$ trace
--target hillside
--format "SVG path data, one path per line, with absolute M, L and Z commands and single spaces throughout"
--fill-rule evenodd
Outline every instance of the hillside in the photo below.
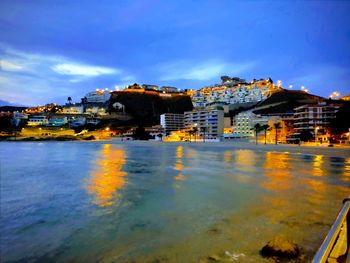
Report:
M 0 106 L 0 112 L 3 111 L 1 112 L 5 112 L 9 111 L 7 112 L 21 111 L 27 108 L 28 107 L 12 106 Z
M 254 113 L 259 114 L 266 114 L 283 113 L 292 112 L 295 107 L 306 104 L 314 104 L 326 100 L 325 98 L 307 93 L 303 91 L 283 90 L 273 94 L 268 98 L 260 103 L 256 105 Z
M 121 91 L 112 93 L 110 100 L 109 109 L 110 112 L 119 112 L 123 110 L 119 107 L 124 105 L 125 112 L 131 115 L 136 121 L 141 122 L 146 124 L 155 122 L 159 122 L 159 118 L 161 114 L 166 113 L 182 113 L 185 111 L 189 111 L 193 109 L 193 105 L 189 96 L 181 95 L 173 95 L 168 97 L 164 96 L 160 96 L 160 94 L 156 92 L 140 92 Z

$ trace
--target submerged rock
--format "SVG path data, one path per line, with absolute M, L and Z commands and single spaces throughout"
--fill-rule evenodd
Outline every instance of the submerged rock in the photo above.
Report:
M 220 259 L 221 258 L 217 255 L 215 254 L 211 254 L 213 255 L 208 256 L 208 259 L 211 261 L 219 261 Z
M 294 243 L 281 236 L 277 236 L 277 237 L 270 241 L 262 248 L 260 252 L 263 257 L 275 257 L 282 258 L 291 259 L 299 257 L 300 253 L 300 250 L 297 244 Z

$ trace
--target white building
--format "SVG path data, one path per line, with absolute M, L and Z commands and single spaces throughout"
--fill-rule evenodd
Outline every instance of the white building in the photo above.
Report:
M 84 111 L 84 106 L 81 104 L 70 104 L 66 105 L 62 107 L 62 112 L 60 113 L 67 114 L 82 114 Z
M 167 113 L 160 115 L 160 124 L 163 128 L 167 136 L 168 135 L 173 131 L 177 131 L 180 130 L 184 128 L 184 114 Z
M 86 102 L 91 103 L 103 103 L 107 102 L 110 98 L 110 93 L 107 88 L 104 90 L 96 89 L 96 91 L 90 92 L 85 95 L 86 99 Z
M 28 126 L 32 126 L 47 125 L 48 124 L 48 120 L 46 116 L 44 115 L 33 115 L 35 116 L 31 116 L 28 118 L 28 122 L 27 124 Z
M 56 115 L 55 116 L 51 116 L 48 121 L 48 126 L 63 126 L 68 123 L 68 118 L 66 116 L 62 116 Z
M 184 122 L 185 128 L 192 128 L 196 127 L 198 133 L 202 138 L 205 137 L 205 139 L 218 139 L 222 136 L 224 127 L 224 114 L 223 110 L 211 109 L 205 109 L 201 110 L 197 109 L 192 111 L 186 112 L 184 114 Z
M 234 137 L 252 137 L 255 135 L 254 132 L 254 127 L 258 122 L 261 126 L 267 124 L 269 120 L 267 117 L 263 117 L 259 115 L 254 114 L 252 111 L 247 111 L 237 114 L 234 118 L 234 124 L 232 128 Z
M 98 115 L 102 116 L 103 115 L 107 115 L 108 113 L 106 111 L 106 106 L 102 105 L 98 105 L 94 104 L 96 105 L 87 105 L 85 109 L 85 113 L 88 114 Z
M 223 81 L 223 83 L 221 84 L 203 88 L 199 90 L 191 95 L 192 102 L 195 108 L 200 107 L 205 107 L 209 104 L 216 102 L 223 102 L 229 104 L 241 103 L 250 102 L 258 102 L 266 99 L 273 91 L 278 89 L 278 87 L 273 85 L 271 81 L 262 79 L 263 80 L 256 80 L 252 81 L 248 84 L 241 81 L 229 83 Z

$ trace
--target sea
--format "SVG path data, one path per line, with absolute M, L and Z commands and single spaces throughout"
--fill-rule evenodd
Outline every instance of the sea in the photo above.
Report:
M 223 262 L 272 262 L 260 255 L 259 251 L 270 240 L 277 236 L 281 236 L 297 244 L 301 248 L 303 261 L 309 262 L 320 245 L 341 208 L 341 201 L 350 194 L 350 158 L 322 156 L 322 151 L 318 154 L 308 154 L 249 149 L 230 143 L 173 143 L 151 142 L 121 142 L 113 141 L 39 142 L 1 142 L 0 147 L 0 207 L 1 211 L 0 232 L 0 262 L 211 262 L 217 259 Z

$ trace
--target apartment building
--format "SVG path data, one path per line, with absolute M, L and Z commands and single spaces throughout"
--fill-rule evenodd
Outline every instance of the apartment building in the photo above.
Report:
M 197 110 L 189 111 L 184 113 L 184 122 L 185 128 L 192 128 L 196 127 L 198 133 L 202 138 L 209 139 L 218 139 L 222 136 L 224 128 L 224 111 L 216 109 L 195 109 Z
M 184 128 L 184 114 L 169 113 L 165 113 L 160 116 L 160 123 L 164 130 L 167 136 L 168 135 L 171 133 L 171 132 L 180 130 Z
M 317 104 L 311 104 L 303 105 L 294 109 L 294 131 L 295 131 L 294 135 L 299 135 L 303 131 L 309 131 L 318 140 L 326 141 L 327 140 L 326 136 L 327 130 L 330 126 L 330 122 L 336 117 L 336 113 L 341 105 L 333 104 L 328 104 L 325 102 Z

